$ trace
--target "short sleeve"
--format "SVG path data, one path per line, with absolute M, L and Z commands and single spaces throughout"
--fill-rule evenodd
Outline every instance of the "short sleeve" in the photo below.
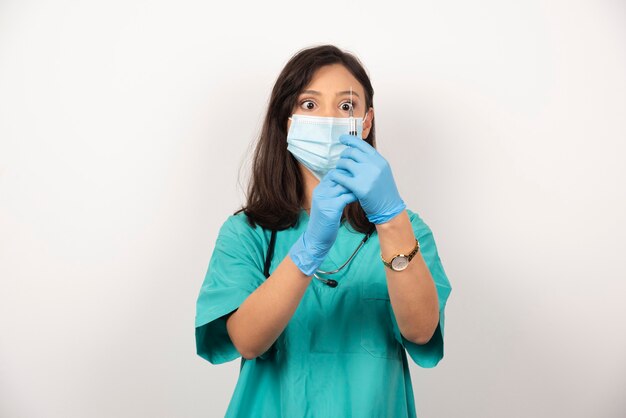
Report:
M 219 364 L 233 360 L 241 356 L 232 342 L 226 328 L 226 315 L 239 307 L 243 302 L 265 279 L 263 272 L 264 255 L 267 250 L 262 238 L 245 220 L 245 214 L 231 215 L 221 227 L 209 263 L 207 271 L 196 302 L 195 330 L 196 350 L 198 355 L 213 364 Z
M 420 345 L 409 341 L 401 334 L 394 315 L 390 305 L 390 313 L 394 329 L 395 338 L 404 346 L 412 360 L 421 367 L 428 368 L 435 367 L 443 357 L 444 353 L 444 340 L 445 308 L 447 300 L 451 292 L 451 287 L 443 266 L 439 257 L 433 234 L 429 227 L 424 223 L 417 213 L 407 209 L 414 233 L 420 244 L 420 251 L 425 262 L 428 267 L 436 286 L 438 296 L 439 308 L 439 322 L 436 330 L 432 337 L 426 344 Z

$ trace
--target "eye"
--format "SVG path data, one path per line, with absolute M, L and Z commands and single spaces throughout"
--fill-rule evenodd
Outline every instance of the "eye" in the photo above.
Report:
M 352 104 L 349 102 L 343 102 L 340 106 L 341 110 L 348 112 L 349 111 L 354 108 L 353 104 Z
M 310 110 L 314 109 L 315 105 L 316 104 L 312 101 L 310 100 L 306 100 L 300 103 L 301 108 L 308 110 Z

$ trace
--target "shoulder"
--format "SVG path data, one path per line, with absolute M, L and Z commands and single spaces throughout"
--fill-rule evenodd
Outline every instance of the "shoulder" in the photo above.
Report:
M 265 239 L 265 235 L 266 231 L 258 225 L 252 226 L 249 223 L 247 215 L 242 211 L 228 216 L 223 222 L 220 228 L 218 236 L 218 240 L 227 240 L 232 242 L 236 242 L 252 244 L 261 244 Z
M 258 225 L 256 227 L 252 227 L 248 221 L 247 215 L 243 211 L 228 216 L 223 223 L 221 229 L 229 230 L 239 232 L 247 232 L 252 231 L 259 228 Z
M 230 215 L 224 220 L 220 229 L 220 233 L 232 233 L 237 235 L 248 236 L 252 236 L 256 234 L 262 234 L 264 229 L 257 225 L 253 226 L 249 223 L 247 215 L 243 211 L 235 214 Z

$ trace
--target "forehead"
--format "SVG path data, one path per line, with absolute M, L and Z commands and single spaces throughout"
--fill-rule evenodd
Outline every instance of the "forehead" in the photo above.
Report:
M 341 64 L 331 64 L 319 68 L 314 74 L 310 82 L 305 88 L 304 90 L 316 90 L 323 94 L 334 94 L 339 91 L 349 90 L 350 88 L 362 97 L 364 97 L 364 89 L 360 83 L 352 74 L 348 69 Z

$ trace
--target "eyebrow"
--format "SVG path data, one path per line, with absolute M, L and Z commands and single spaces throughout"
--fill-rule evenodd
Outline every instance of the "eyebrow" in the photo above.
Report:
M 307 94 L 320 95 L 322 94 L 318 91 L 312 90 L 305 90 L 301 93 L 303 94 L 305 93 Z M 345 90 L 336 93 L 336 96 L 344 95 L 348 95 L 350 94 L 350 90 Z M 355 96 L 360 98 L 359 94 L 357 93 L 353 90 L 352 93 Z

